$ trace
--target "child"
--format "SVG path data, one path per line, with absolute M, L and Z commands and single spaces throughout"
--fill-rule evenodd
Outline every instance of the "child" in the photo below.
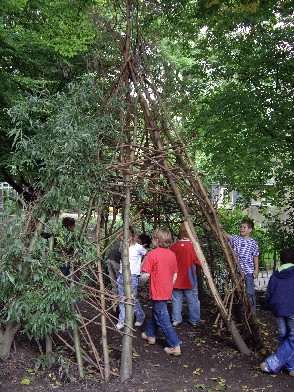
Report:
M 201 266 L 192 244 L 188 237 L 188 234 L 184 223 L 182 223 L 179 230 L 179 236 L 180 240 L 173 244 L 170 249 L 175 253 L 177 261 L 178 273 L 173 289 L 172 300 L 172 315 L 173 325 L 176 326 L 182 322 L 182 306 L 183 298 L 185 297 L 187 302 L 189 314 L 189 321 L 192 326 L 197 326 L 200 322 L 200 303 L 198 297 L 198 289 L 196 271 L 196 266 Z
M 144 332 L 140 336 L 150 344 L 155 344 L 156 333 L 159 326 L 169 346 L 164 348 L 164 352 L 170 355 L 177 356 L 181 355 L 180 345 L 181 343 L 171 323 L 167 307 L 167 300 L 170 300 L 172 296 L 173 284 L 176 278 L 177 272 L 177 262 L 175 254 L 169 248 L 172 242 L 171 232 L 166 229 L 157 229 L 153 232 L 152 243 L 155 249 L 149 252 L 141 268 L 144 273 L 150 275 L 149 289 L 152 302 L 152 317 L 148 322 Z
M 121 243 L 122 242 L 118 241 L 111 247 L 107 257 L 106 263 L 108 270 L 110 280 L 112 289 L 111 288 L 112 293 L 117 294 L 118 294 L 118 286 L 117 281 L 119 274 L 120 265 L 121 257 Z
M 279 349 L 265 360 L 260 366 L 261 370 L 268 373 L 272 372 L 277 373 L 283 366 L 288 371 L 290 376 L 294 377 L 294 249 L 288 249 L 282 251 L 280 255 L 281 266 L 273 273 L 269 281 L 266 293 L 266 298 L 277 321 L 279 326 L 279 334 L 278 338 L 279 344 Z
M 137 234 L 134 228 L 130 226 L 129 231 L 129 260 L 133 292 L 135 296 L 134 301 L 134 311 L 136 319 L 135 326 L 141 326 L 143 323 L 145 318 L 145 314 L 139 301 L 137 297 L 138 285 L 139 278 L 141 273 L 141 265 L 142 257 L 146 255 L 147 251 L 142 245 L 137 242 Z M 122 263 L 120 263 L 120 268 L 118 277 L 117 281 L 118 285 L 118 293 L 121 298 L 119 306 L 119 320 L 116 326 L 116 328 L 120 330 L 124 327 L 125 311 L 124 298 L 123 300 L 124 292 L 123 282 L 122 267 Z
M 254 278 L 257 278 L 259 273 L 259 258 L 258 260 L 259 253 L 258 244 L 250 235 L 254 228 L 254 224 L 252 220 L 248 219 L 243 219 L 240 224 L 240 236 L 234 235 L 230 235 L 224 231 L 224 235 L 228 238 L 237 256 L 239 264 L 242 274 L 244 274 L 247 292 L 251 303 L 255 313 L 256 311 L 256 298 L 254 286 Z

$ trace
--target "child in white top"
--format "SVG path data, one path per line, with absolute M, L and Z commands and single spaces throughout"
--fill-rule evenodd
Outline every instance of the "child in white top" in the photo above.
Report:
M 137 243 L 137 234 L 134 228 L 130 226 L 129 236 L 129 240 L 130 244 L 129 249 L 129 261 L 131 277 L 132 285 L 133 292 L 135 296 L 134 301 L 134 312 L 136 319 L 135 326 L 140 326 L 143 324 L 145 317 L 145 313 L 137 297 L 138 285 L 139 279 L 141 272 L 141 265 L 142 259 L 147 253 L 147 251 L 141 244 Z M 121 260 L 119 275 L 117 280 L 118 286 L 118 294 L 120 295 L 121 299 L 119 306 L 119 320 L 116 326 L 118 330 L 124 327 L 125 312 L 124 297 L 123 277 L 122 272 L 122 262 Z

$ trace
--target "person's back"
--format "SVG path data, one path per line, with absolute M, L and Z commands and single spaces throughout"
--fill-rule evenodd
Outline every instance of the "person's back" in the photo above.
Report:
M 282 369 L 286 370 L 290 376 L 294 377 L 294 249 L 287 249 L 282 251 L 280 256 L 281 266 L 273 274 L 270 278 L 266 294 L 266 298 L 277 321 L 279 328 L 279 334 L 278 338 L 279 346 L 278 350 L 267 358 L 260 366 L 262 371 L 268 373 L 276 373 Z
M 152 243 L 155 249 L 149 252 L 142 265 L 142 271 L 150 276 L 149 291 L 150 289 L 150 297 L 152 301 L 152 318 L 147 322 L 144 333 L 140 336 L 150 344 L 155 344 L 157 331 L 159 327 L 168 344 L 168 347 L 164 347 L 164 352 L 170 355 L 177 356 L 181 355 L 181 351 L 180 346 L 181 342 L 174 329 L 171 322 L 167 306 L 167 300 L 171 299 L 173 284 L 176 278 L 177 266 L 176 256 L 169 248 L 172 242 L 171 232 L 167 229 L 161 229 L 159 228 L 154 230 L 152 238 Z
M 198 298 L 198 288 L 196 266 L 201 266 L 196 254 L 192 243 L 188 237 L 188 233 L 185 226 L 185 223 L 181 223 L 179 230 L 179 240 L 175 243 L 170 248 L 176 255 L 178 271 L 177 278 L 174 284 L 172 298 L 172 319 L 174 327 L 182 323 L 182 307 L 183 299 L 185 298 L 187 302 L 189 315 L 189 323 L 194 326 L 198 325 L 200 321 L 200 302 Z
M 173 279 L 174 275 L 177 270 L 177 264 L 175 255 L 169 248 L 157 247 L 149 252 L 142 268 L 143 272 L 150 272 L 150 298 L 158 300 L 166 300 L 170 299 L 172 295 L 173 285 Z
M 186 238 L 181 239 L 172 245 L 170 249 L 175 253 L 177 259 L 178 269 L 178 274 L 177 279 L 175 283 L 174 288 L 185 289 L 190 289 L 192 288 L 196 278 L 196 265 L 201 265 L 196 255 L 192 244 L 190 240 Z
M 109 252 L 107 258 L 108 259 L 112 260 L 119 264 L 120 263 L 121 255 L 120 249 L 121 245 L 119 241 L 111 247 Z
M 266 298 L 269 305 L 273 313 L 276 317 L 283 316 L 289 316 L 294 315 L 294 250 L 284 250 L 281 254 L 281 265 L 272 275 L 269 282 L 266 293 Z

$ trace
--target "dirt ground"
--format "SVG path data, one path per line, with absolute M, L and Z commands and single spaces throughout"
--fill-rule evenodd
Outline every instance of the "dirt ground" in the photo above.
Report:
M 133 345 L 133 376 L 128 382 L 121 382 L 118 371 L 120 364 L 122 334 L 117 331 L 109 330 L 108 339 L 111 352 L 111 369 L 113 374 L 109 382 L 104 382 L 93 368 L 86 366 L 86 378 L 79 381 L 74 361 L 66 372 L 66 365 L 61 363 L 55 365 L 52 369 L 43 371 L 35 369 L 36 360 L 40 353 L 36 343 L 27 341 L 23 336 L 18 337 L 9 359 L 5 362 L 0 363 L 0 392 L 60 391 L 64 392 L 85 391 L 92 392 L 96 391 L 107 392 L 155 392 L 214 391 L 252 391 L 261 392 L 270 391 L 274 392 L 289 391 L 294 391 L 294 378 L 282 372 L 276 375 L 263 374 L 259 369 L 259 363 L 263 361 L 264 355 L 258 351 L 249 356 L 242 355 L 238 352 L 226 330 L 213 327 L 216 316 L 216 310 L 214 305 L 208 301 L 202 307 L 202 318 L 205 322 L 194 328 L 188 324 L 186 307 L 183 308 L 183 322 L 175 329 L 182 341 L 182 357 L 171 357 L 164 353 L 163 349 L 165 345 L 163 337 L 158 337 L 156 345 L 150 346 L 140 338 L 144 326 L 136 329 Z M 276 348 L 276 330 L 275 321 L 271 313 L 260 305 L 257 313 L 266 345 L 271 351 Z M 147 317 L 152 312 L 147 296 L 142 296 L 142 301 Z M 96 333 L 92 331 L 98 347 L 100 345 L 99 326 Z M 65 356 L 74 359 L 68 352 Z

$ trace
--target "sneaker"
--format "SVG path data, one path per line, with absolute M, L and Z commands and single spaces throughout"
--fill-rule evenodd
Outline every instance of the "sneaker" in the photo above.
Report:
M 141 337 L 142 339 L 147 341 L 149 345 L 154 345 L 156 341 L 157 340 L 153 337 L 148 336 L 144 331 L 141 335 Z
M 172 321 L 174 322 L 172 323 L 175 328 L 177 326 L 180 325 L 181 322 L 176 321 Z
M 119 321 L 116 325 L 116 327 L 118 330 L 122 330 L 120 329 L 124 328 L 124 323 L 123 323 Z
M 265 363 L 261 363 L 260 365 L 260 369 L 264 372 L 266 373 L 270 373 L 269 369 L 266 367 Z
M 137 327 L 139 327 L 143 325 L 144 321 L 144 319 L 140 322 L 141 321 L 136 321 L 134 325 Z
M 164 352 L 170 355 L 176 356 L 180 356 L 181 355 L 181 351 L 180 346 L 177 346 L 173 348 L 171 347 L 166 347 L 164 348 Z

